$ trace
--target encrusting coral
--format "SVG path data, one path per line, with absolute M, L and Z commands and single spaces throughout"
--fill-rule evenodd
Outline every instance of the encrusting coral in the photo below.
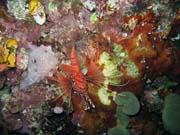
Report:
M 7 0 L 7 4 L 8 12 L 10 12 L 16 19 L 21 20 L 27 20 L 28 18 L 28 14 L 29 12 L 28 7 L 27 0 L 12 0 L 14 1 L 10 0 Z
M 173 134 L 174 130 L 169 122 L 178 125 L 173 121 L 171 121 L 171 117 L 171 113 L 177 114 L 168 110 L 175 109 L 168 105 L 169 95 L 179 95 L 179 77 L 180 73 L 179 38 L 180 11 L 178 8 L 179 2 L 175 1 L 169 4 L 165 1 L 119 0 L 68 0 L 64 1 L 48 0 L 7 0 L 7 3 L 0 1 L 0 40 L 1 44 L 0 53 L 0 117 L 0 129 L 4 129 L 0 134 L 34 134 L 43 135 L 66 134 L 79 135 L 86 134 L 93 135 L 105 134 L 112 135 L 116 134 L 127 135 L 133 134 L 142 135 L 144 134 L 149 135 L 159 133 L 166 134 L 169 129 Z M 164 113 L 160 119 L 162 108 Z M 172 117 L 174 121 L 177 117 Z M 167 7 L 172 9 L 168 11 Z M 179 104 L 178 101 L 172 101 Z M 163 103 L 166 103 L 163 109 Z M 164 127 L 161 125 L 164 121 Z

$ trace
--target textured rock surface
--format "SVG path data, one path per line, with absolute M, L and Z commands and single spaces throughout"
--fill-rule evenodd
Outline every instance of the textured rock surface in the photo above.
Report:
M 25 87 L 33 84 L 34 83 L 38 82 L 44 78 L 45 77 L 51 75 L 52 70 L 55 69 L 58 63 L 58 61 L 56 57 L 51 48 L 52 47 L 46 47 L 42 45 L 41 46 L 34 49 L 30 52 L 28 68 L 27 77 L 23 80 L 22 80 L 20 84 L 20 88 L 25 88 Z

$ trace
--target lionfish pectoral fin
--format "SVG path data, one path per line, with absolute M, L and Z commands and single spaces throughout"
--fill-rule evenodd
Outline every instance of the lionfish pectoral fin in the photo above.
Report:
M 54 77 L 48 77 L 48 81 L 52 82 L 53 83 L 62 89 L 63 94 L 66 96 L 70 97 L 71 95 L 72 87 L 70 79 L 67 77 L 66 77 L 57 71 L 57 72 L 54 73 Z
M 102 72 L 98 66 L 95 62 L 91 61 L 89 65 L 88 66 L 88 71 L 86 77 L 87 82 L 91 83 L 99 87 L 100 86 L 103 84 L 105 78 Z

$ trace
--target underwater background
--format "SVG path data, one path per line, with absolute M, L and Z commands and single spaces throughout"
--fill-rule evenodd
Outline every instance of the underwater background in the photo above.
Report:
M 0 135 L 180 135 L 180 23 L 180 0 L 1 0 L 0 3 Z

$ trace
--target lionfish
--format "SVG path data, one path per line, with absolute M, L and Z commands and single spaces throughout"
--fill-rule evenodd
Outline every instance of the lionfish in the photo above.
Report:
M 49 78 L 49 80 L 56 82 L 58 85 L 63 91 L 63 92 L 66 96 L 71 98 L 71 96 L 72 92 L 76 93 L 80 96 L 82 100 L 84 105 L 84 109 L 87 110 L 91 108 L 95 108 L 95 105 L 89 96 L 88 93 L 87 87 L 88 83 L 90 83 L 99 87 L 104 80 L 104 78 L 103 74 L 98 66 L 94 61 L 90 61 L 90 62 L 87 66 L 87 73 L 85 74 L 83 74 L 78 60 L 77 57 L 75 48 L 73 47 L 70 54 L 70 59 L 71 65 L 63 64 L 60 65 L 61 70 L 64 71 L 65 75 L 57 71 L 55 72 L 54 77 Z

